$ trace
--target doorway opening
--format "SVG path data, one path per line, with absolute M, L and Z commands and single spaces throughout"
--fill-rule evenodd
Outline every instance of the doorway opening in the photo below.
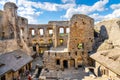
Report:
M 72 59 L 70 61 L 70 67 L 75 67 L 75 61 L 76 60 Z
M 66 60 L 63 61 L 63 66 L 64 68 L 68 68 L 68 61 Z

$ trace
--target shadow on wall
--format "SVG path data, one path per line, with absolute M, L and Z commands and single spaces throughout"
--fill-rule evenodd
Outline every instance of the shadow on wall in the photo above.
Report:
M 95 53 L 101 44 L 104 43 L 105 40 L 109 38 L 107 30 L 105 26 L 106 25 L 102 25 L 101 24 L 99 33 L 95 31 L 94 32 L 94 37 L 95 43 L 93 47 L 93 52 Z
M 102 76 L 100 68 L 102 67 L 100 65 L 98 68 L 98 75 L 99 77 Z
M 103 41 L 109 38 L 108 35 L 106 28 L 103 24 L 100 28 L 100 37 L 102 41 Z

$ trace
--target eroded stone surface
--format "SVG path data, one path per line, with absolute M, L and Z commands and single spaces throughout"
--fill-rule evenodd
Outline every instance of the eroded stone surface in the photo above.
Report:
M 100 33 L 99 36 L 99 38 L 103 44 L 101 44 L 101 47 L 100 45 L 98 50 L 104 50 L 111 49 L 116 47 L 120 47 L 120 37 L 117 36 L 120 36 L 120 23 L 119 25 L 120 19 L 113 19 L 111 20 L 101 22 L 95 26 Z

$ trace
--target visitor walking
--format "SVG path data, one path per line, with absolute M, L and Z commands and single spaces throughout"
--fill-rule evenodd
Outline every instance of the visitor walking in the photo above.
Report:
M 28 80 L 32 80 L 31 74 L 28 75 Z

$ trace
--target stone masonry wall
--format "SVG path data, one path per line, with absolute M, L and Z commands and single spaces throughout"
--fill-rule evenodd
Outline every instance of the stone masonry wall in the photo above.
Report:
M 81 53 L 81 57 L 82 57 L 84 61 L 84 65 L 88 65 L 89 61 L 88 63 L 88 54 L 91 50 L 92 51 L 93 46 L 94 42 L 94 20 L 91 18 L 85 15 L 80 14 L 76 14 L 75 16 L 74 14 L 70 21 L 70 33 L 68 39 L 68 51 L 70 52 L 74 52 L 79 51 L 83 53 Z
M 44 67 L 48 69 L 63 69 L 67 66 L 68 68 L 75 67 L 73 68 L 78 68 L 80 66 L 85 65 L 87 66 L 89 62 L 88 59 L 89 59 L 88 54 L 90 50 L 91 52 L 94 42 L 94 33 L 93 26 L 94 22 L 93 19 L 85 15 L 80 14 L 76 14 L 75 16 L 74 14 L 70 21 L 70 31 L 67 44 L 68 46 L 66 49 L 65 47 L 66 51 L 65 50 L 61 51 L 53 51 L 55 50 L 45 51 L 45 52 L 43 56 Z M 78 45 L 81 44 L 83 45 L 80 45 L 80 49 L 78 49 Z M 57 61 L 57 59 L 60 64 L 58 65 L 56 61 Z M 57 37 L 58 39 L 60 38 L 58 37 Z
M 12 40 L 8 40 L 0 41 L 0 53 L 3 53 L 15 50 L 18 48 L 17 44 L 15 40 L 11 39 Z
M 79 65 L 82 65 L 83 60 L 82 59 L 81 54 L 80 53 L 82 52 L 72 53 L 74 52 L 53 52 L 45 51 L 43 58 L 44 68 L 51 69 L 56 69 L 54 70 L 58 69 L 56 70 L 62 69 L 63 71 L 64 67 L 64 61 L 65 59 L 68 63 L 67 66 L 68 64 L 68 68 L 75 67 L 73 68 L 78 68 Z M 58 60 L 60 60 L 60 65 L 57 65 L 56 62 Z M 71 62 L 71 60 L 74 60 L 74 62 Z
M 70 29 L 69 40 L 68 47 L 69 51 L 75 51 L 79 50 L 77 46 L 78 46 L 79 43 L 83 43 L 84 51 L 87 51 L 85 52 L 93 50 L 92 49 L 93 44 L 94 40 L 94 36 L 93 29 L 94 24 L 93 19 L 85 15 L 83 15 L 77 14 L 79 15 L 75 15 L 71 18 L 70 25 Z

